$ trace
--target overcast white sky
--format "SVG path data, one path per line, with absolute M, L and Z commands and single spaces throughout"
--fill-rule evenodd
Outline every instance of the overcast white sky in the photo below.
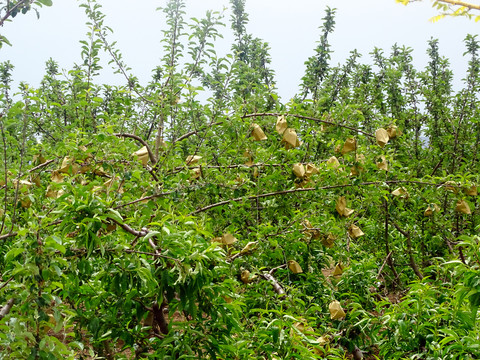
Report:
M 272 66 L 275 71 L 280 95 L 286 100 L 296 93 L 303 73 L 305 60 L 312 55 L 320 34 L 319 28 L 326 6 L 337 8 L 336 26 L 330 41 L 333 51 L 332 64 L 343 63 L 351 50 L 356 49 L 363 55 L 361 62 L 371 62 L 370 53 L 375 46 L 381 48 L 388 54 L 393 43 L 414 48 L 414 61 L 417 68 L 423 68 L 428 60 L 426 56 L 427 42 L 431 37 L 440 39 L 440 53 L 450 59 L 458 86 L 465 73 L 466 60 L 462 55 L 465 50 L 463 40 L 467 34 L 479 34 L 480 24 L 463 18 L 448 18 L 436 23 L 428 22 L 435 13 L 429 0 L 405 6 L 398 4 L 393 0 L 247 0 L 246 7 L 250 20 L 247 30 L 255 36 L 267 41 L 271 45 Z M 59 63 L 61 69 L 69 70 L 75 62 L 81 62 L 79 40 L 85 39 L 86 30 L 84 10 L 78 7 L 79 0 L 53 0 L 53 6 L 41 9 L 39 21 L 33 12 L 18 16 L 0 30 L 12 43 L 12 47 L 4 46 L 0 51 L 0 61 L 10 60 L 15 66 L 14 77 L 16 82 L 25 81 L 36 87 L 44 74 L 45 61 L 51 57 Z M 111 40 L 116 40 L 126 62 L 144 85 L 150 79 L 151 71 L 158 63 L 162 55 L 161 30 L 165 28 L 163 13 L 154 9 L 166 4 L 167 0 L 98 0 L 107 16 L 105 23 L 115 30 Z M 229 0 L 186 0 L 187 17 L 200 17 L 208 10 L 221 10 L 229 5 Z M 225 37 L 217 51 L 220 55 L 228 52 L 232 37 L 229 23 L 223 31 Z M 100 81 L 110 83 L 124 83 L 120 75 L 113 75 L 107 66 Z M 225 23 L 230 15 L 227 9 Z

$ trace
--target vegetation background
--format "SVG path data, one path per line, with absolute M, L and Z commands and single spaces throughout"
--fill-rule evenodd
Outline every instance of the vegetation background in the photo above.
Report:
M 13 88 L 13 63 L 0 62 L 1 113 L 0 118 L 0 218 L 0 359 L 420 359 L 475 359 L 480 357 L 478 310 L 480 303 L 480 265 L 478 200 L 480 129 L 479 115 L 480 43 L 475 35 L 467 35 L 463 42 L 467 67 L 459 88 L 453 86 L 454 72 L 435 39 L 428 40 L 426 67 L 415 67 L 411 48 L 399 45 L 371 51 L 373 63 L 365 63 L 355 50 L 337 66 L 332 60 L 336 10 L 326 7 L 311 56 L 306 58 L 297 93 L 285 102 L 278 96 L 269 45 L 250 31 L 244 0 L 231 0 L 229 13 L 210 12 L 189 20 L 183 0 L 168 0 L 160 10 L 166 18 L 161 38 L 163 52 L 147 83 L 138 79 L 125 60 L 99 0 L 79 3 L 88 18 L 86 36 L 80 41 L 78 62 L 62 74 L 56 61 L 49 59 L 38 87 L 23 82 Z M 10 26 L 5 22 L 52 5 L 50 0 L 1 2 L 1 25 Z M 98 80 L 105 61 L 123 78 L 123 84 L 112 85 Z M 234 33 L 229 53 L 217 54 L 216 45 L 228 25 Z M 441 11 L 469 17 L 474 7 L 452 8 L 439 1 L 433 3 Z M 9 40 L 2 36 L 2 52 Z

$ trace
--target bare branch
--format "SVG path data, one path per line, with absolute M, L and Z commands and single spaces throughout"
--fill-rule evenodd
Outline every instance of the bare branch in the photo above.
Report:
M 13 276 L 9 278 L 4 284 L 0 285 L 0 290 L 4 288 L 12 279 L 13 281 Z
M 279 295 L 282 299 L 286 297 L 286 294 L 284 289 L 283 288 L 273 276 L 269 273 L 264 273 L 260 275 L 263 277 L 271 283 L 275 292 Z
M 45 167 L 55 161 L 56 160 L 53 159 L 49 160 L 41 164 L 36 166 L 33 168 L 29 170 L 29 172 L 33 172 L 41 168 Z
M 12 232 L 7 234 L 1 235 L 0 236 L 0 240 L 3 240 L 10 237 L 13 237 L 19 234 L 16 232 Z
M 199 133 L 199 132 L 207 129 L 213 126 L 219 125 L 223 124 L 223 121 L 219 121 L 221 122 L 212 123 L 203 128 L 193 131 L 191 131 L 181 136 L 174 141 L 174 143 L 181 141 L 193 135 L 195 135 Z

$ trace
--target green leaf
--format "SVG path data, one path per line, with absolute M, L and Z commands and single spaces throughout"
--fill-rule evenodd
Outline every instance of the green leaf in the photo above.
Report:
M 24 249 L 22 248 L 12 248 L 6 253 L 5 258 L 5 262 L 7 262 L 7 263 L 14 259 L 15 257 L 24 252 Z
M 149 241 L 147 240 L 162 233 L 158 232 L 159 231 L 152 231 L 148 233 L 143 239 L 145 241 Z
M 37 2 L 46 6 L 52 6 L 53 4 L 52 0 L 37 0 Z
M 108 209 L 109 215 L 109 217 L 118 222 L 122 223 L 123 221 L 123 219 L 121 215 L 118 211 L 111 208 Z
M 63 255 L 66 251 L 65 245 L 64 247 L 61 240 L 61 239 L 56 236 L 50 236 L 52 237 L 47 237 L 45 241 L 45 245 L 54 249 L 62 253 Z

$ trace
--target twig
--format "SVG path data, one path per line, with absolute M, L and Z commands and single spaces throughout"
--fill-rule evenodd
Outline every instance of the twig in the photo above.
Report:
M 410 233 L 405 231 L 399 227 L 399 225 L 395 222 L 391 220 L 390 219 L 390 223 L 393 224 L 396 229 L 406 238 L 407 244 L 407 250 L 409 257 L 410 265 L 413 270 L 417 276 L 421 279 L 423 279 L 423 275 L 420 271 L 416 263 L 415 262 L 412 252 L 412 246 Z
M 13 299 L 15 298 L 12 298 L 8 300 L 6 305 L 0 310 L 0 320 L 2 320 L 10 311 L 13 306 L 15 300 Z
M 289 116 L 291 117 L 295 117 L 301 119 L 309 120 L 322 123 L 329 124 L 329 125 L 341 127 L 358 132 L 370 137 L 375 137 L 375 136 L 362 130 L 352 127 L 335 123 L 329 121 L 316 118 L 312 117 L 295 114 L 291 114 L 285 113 L 286 114 L 278 113 L 252 113 L 254 114 L 249 114 L 242 116 L 242 118 L 246 118 L 264 116 L 280 116 L 284 115 L 285 117 Z
M 128 225 L 120 222 L 112 218 L 109 218 L 107 219 L 115 223 L 121 227 L 126 231 L 133 235 L 138 237 L 142 237 L 146 236 L 149 232 L 148 229 L 144 228 L 143 228 L 140 230 L 139 231 L 134 229 Z
M 330 185 L 329 186 L 304 188 L 285 190 L 274 192 L 237 198 L 226 200 L 203 207 L 196 210 L 190 213 L 189 215 L 194 215 L 211 209 L 220 206 L 228 204 L 234 202 L 238 202 L 246 200 L 250 200 L 260 198 L 270 197 L 279 195 L 283 195 L 293 193 L 306 192 L 318 190 L 322 190 L 342 188 L 358 186 L 379 185 L 387 184 L 404 183 L 412 183 L 431 186 L 443 186 L 443 184 L 430 183 L 418 181 L 400 180 L 390 180 L 381 182 L 377 181 L 373 182 L 367 182 L 356 184 Z
M 114 135 L 118 137 L 122 137 L 129 138 L 133 139 L 139 142 L 144 146 L 146 147 L 150 160 L 151 161 L 153 165 L 155 165 L 157 161 L 147 142 L 140 137 L 136 135 L 132 134 L 124 133 L 116 133 L 112 135 Z
M 171 191 L 163 193 L 151 195 L 134 200 L 125 204 L 119 205 L 114 208 L 115 210 L 121 208 L 140 202 L 152 199 L 159 197 L 166 196 L 171 194 L 177 192 L 176 190 L 172 191 Z
M 0 290 L 4 288 L 12 279 L 13 281 L 13 276 L 9 278 L 5 283 L 0 286 Z
M 21 0 L 9 9 L 7 8 L 6 14 L 0 19 L 0 27 L 3 27 L 5 21 L 11 16 L 14 11 L 19 11 L 17 10 L 21 8 L 19 7 L 26 5 L 26 4 L 30 4 L 34 2 L 33 0 Z
M 179 137 L 173 142 L 174 144 L 185 139 L 189 137 L 197 134 L 201 131 L 205 130 L 213 126 L 220 125 L 224 123 L 223 121 L 219 121 L 221 122 L 217 122 L 209 124 L 205 127 L 201 128 L 197 130 L 191 131 Z
M 248 169 L 256 167 L 291 167 L 295 164 L 291 163 L 276 164 L 260 163 L 256 163 L 250 165 L 242 164 L 224 165 L 226 166 L 218 165 L 206 165 L 202 167 L 205 169 L 237 169 L 239 168 Z M 194 169 L 198 167 L 198 165 L 193 166 L 179 166 L 174 168 L 174 169 L 167 173 L 167 175 L 175 174 L 186 169 Z M 298 164 L 306 165 L 309 163 L 303 162 Z M 325 162 L 328 160 L 322 160 L 319 162 Z
M 272 284 L 274 291 L 279 295 L 281 299 L 284 299 L 286 296 L 285 290 L 283 288 L 273 276 L 269 273 L 262 273 L 261 276 L 263 277 Z
M 165 255 L 158 253 L 159 252 L 154 253 L 141 251 L 129 249 L 125 249 L 124 251 L 128 253 L 133 253 L 147 255 L 155 257 L 159 257 L 171 260 L 177 263 L 178 263 L 182 262 L 178 259 Z
M 282 268 L 286 268 L 287 266 L 287 264 L 282 264 L 282 265 L 272 268 L 269 272 L 270 275 L 273 275 L 275 271 Z
M 16 232 L 11 232 L 13 233 L 3 234 L 5 235 L 0 235 L 0 240 L 3 240 L 10 237 L 13 237 L 19 234 Z
M 385 249 L 387 254 L 389 254 L 393 251 L 390 251 L 389 236 L 388 227 L 389 229 L 389 221 L 390 223 L 389 217 L 388 204 L 386 200 L 384 198 L 383 203 L 385 212 L 384 229 L 384 233 Z M 387 256 L 387 262 L 392 271 L 394 275 L 396 280 L 398 280 L 399 276 L 398 272 L 396 270 L 395 265 L 391 258 L 392 257 Z
M 393 251 L 390 251 L 390 252 L 385 259 L 382 265 L 379 270 L 377 277 L 377 279 L 380 278 L 381 272 L 382 274 L 383 269 L 387 262 Z
M 33 168 L 28 171 L 31 172 L 32 172 L 44 167 L 45 167 L 51 163 L 54 162 L 55 159 L 50 159 L 52 160 L 49 160 L 41 164 L 36 166 Z

